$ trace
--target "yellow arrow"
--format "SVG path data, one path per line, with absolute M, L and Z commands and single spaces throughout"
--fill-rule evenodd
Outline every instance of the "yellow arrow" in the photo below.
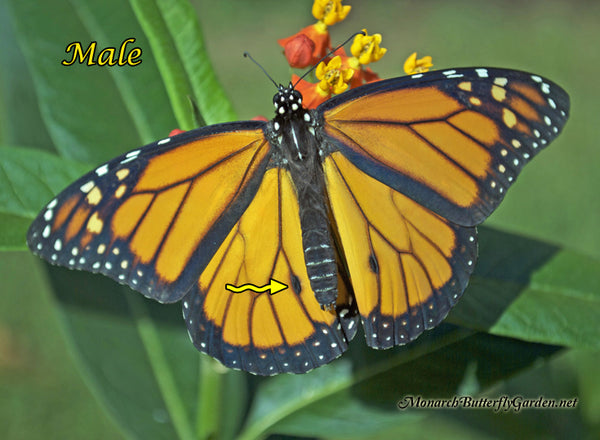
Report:
M 238 293 L 246 290 L 250 290 L 256 292 L 263 292 L 268 291 L 272 295 L 288 288 L 288 285 L 285 284 L 273 279 L 271 279 L 269 284 L 260 287 L 253 284 L 244 284 L 240 286 L 235 286 L 231 284 L 226 284 L 225 287 L 226 289 L 235 293 Z

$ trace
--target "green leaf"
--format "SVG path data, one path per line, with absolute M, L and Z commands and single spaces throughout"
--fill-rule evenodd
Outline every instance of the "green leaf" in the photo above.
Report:
M 61 158 L 53 154 L 37 150 L 17 147 L 0 147 L 0 212 L 14 214 L 33 219 L 42 207 L 46 203 L 68 184 L 90 169 L 89 165 L 82 164 L 76 161 Z
M 2 63 L 0 67 L 0 145 L 29 145 L 39 148 L 51 149 L 51 144 L 40 114 L 31 77 L 23 56 L 17 44 L 16 38 L 8 9 L 8 2 L 0 2 L 0 41 L 2 41 Z
M 569 360 L 574 370 L 578 372 L 578 380 L 580 384 L 580 394 L 582 414 L 588 422 L 590 426 L 600 426 L 600 378 L 598 375 L 598 366 L 600 362 L 600 352 L 588 350 L 579 350 L 570 352 Z
M 9 214 L 0 214 L 0 251 L 22 250 L 26 248 L 26 232 L 31 219 Z
M 104 402 L 115 419 L 129 432 L 140 438 L 174 438 L 189 439 L 196 438 L 195 413 L 199 388 L 199 353 L 192 348 L 181 317 L 181 304 L 163 305 L 144 298 L 139 294 L 104 277 L 49 266 L 52 285 L 60 305 L 61 317 L 70 341 L 94 392 Z M 221 395 L 228 398 L 218 408 L 217 417 L 225 417 L 229 428 L 239 426 L 245 395 L 239 375 L 219 367 L 217 373 L 223 380 Z M 202 368 L 214 368 L 214 366 L 202 364 Z M 221 424 L 218 429 L 228 432 Z
M 409 407 L 401 412 L 396 405 L 401 401 L 408 401 L 411 397 L 442 398 L 458 395 L 474 395 L 557 351 L 558 347 L 531 343 L 483 334 L 470 335 L 463 330 L 447 325 L 442 325 L 420 337 L 417 341 L 407 346 L 384 351 L 370 350 L 364 343 L 363 336 L 352 343 L 349 352 L 340 360 L 302 376 L 280 376 L 260 382 L 244 431 L 240 435 L 240 439 L 256 438 L 271 433 L 294 435 L 349 438 L 358 437 L 397 438 L 397 433 L 388 437 L 384 434 L 408 424 L 418 423 L 425 415 Z
M 600 314 L 600 261 L 538 241 L 486 228 L 480 228 L 480 257 L 469 286 L 449 317 L 449 321 L 471 328 L 488 331 L 494 334 L 518 338 L 522 340 L 575 347 L 600 348 L 600 330 L 595 321 Z
M 166 136 L 176 125 L 159 71 L 152 55 L 148 41 L 127 4 L 116 0 L 97 2 L 86 0 L 57 0 L 50 3 L 30 0 L 9 0 L 18 40 L 27 60 L 33 78 L 41 112 L 55 147 L 61 155 L 84 162 L 100 163 L 143 144 Z M 92 40 L 97 42 L 96 56 L 103 47 L 119 48 L 126 38 L 136 38 L 134 45 L 142 49 L 142 63 L 135 67 L 104 67 L 75 64 L 67 67 L 60 63 L 72 57 L 64 51 L 70 43 L 80 41 L 85 51 Z M 58 22 L 47 17 L 60 17 Z
M 147 35 L 163 78 L 181 128 L 188 129 L 195 127 L 187 98 L 191 96 L 195 99 L 205 123 L 210 124 L 235 120 L 235 114 L 212 68 L 210 60 L 207 55 L 200 26 L 191 3 L 185 0 L 158 0 L 154 2 L 139 0 L 129 0 L 142 27 Z
M 34 149 L 11 147 L 0 147 L 0 250 L 16 249 L 25 249 L 25 234 L 30 223 L 40 210 L 56 193 L 90 168 L 78 162 L 60 158 L 55 155 Z
M 67 348 L 57 319 L 55 302 L 49 293 L 47 279 L 40 271 L 34 270 L 38 265 L 37 258 L 23 252 L 0 252 L 0 278 L 2 282 L 0 301 L 0 421 L 3 439 L 21 440 L 48 439 L 124 440 L 122 433 L 108 416 L 102 404 L 95 399 L 82 379 L 80 372 L 73 363 L 71 354 Z
M 188 99 L 193 93 L 192 88 L 176 49 L 171 35 L 156 3 L 142 0 L 130 0 L 129 2 L 142 28 L 146 34 L 159 70 L 174 113 L 181 129 L 188 130 L 195 127 Z
M 194 384 L 196 379 L 197 354 L 192 350 L 182 350 L 189 342 L 173 323 L 181 321 L 178 307 L 159 306 L 155 302 L 143 299 L 140 295 L 107 279 L 81 272 L 73 272 L 65 269 L 52 267 L 49 273 L 54 291 L 61 305 L 61 317 L 86 375 L 94 379 L 90 383 L 95 394 L 100 397 L 114 417 L 126 430 L 142 438 L 193 438 L 190 417 L 194 402 L 194 387 L 178 387 L 183 380 L 187 384 Z

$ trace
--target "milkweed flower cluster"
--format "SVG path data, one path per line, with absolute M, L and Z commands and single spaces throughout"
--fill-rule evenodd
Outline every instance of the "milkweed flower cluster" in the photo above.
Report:
M 377 33 L 370 35 L 365 28 L 353 39 L 349 56 L 343 47 L 338 49 L 328 57 L 332 49 L 329 27 L 344 20 L 351 10 L 351 6 L 342 5 L 342 0 L 313 0 L 312 13 L 317 22 L 302 29 L 293 35 L 277 41 L 283 48 L 285 57 L 292 68 L 303 69 L 307 68 L 315 70 L 316 82 L 300 79 L 299 75 L 292 75 L 292 82 L 297 90 L 302 93 L 306 108 L 315 108 L 334 94 L 338 94 L 355 87 L 380 80 L 378 75 L 368 65 L 378 61 L 386 54 L 387 49 L 380 46 L 382 41 L 382 35 Z M 417 60 L 417 54 L 413 53 L 405 62 L 404 69 L 407 74 L 412 74 L 425 72 L 433 66 L 430 55 Z
M 291 67 L 300 69 L 316 67 L 315 72 L 316 82 L 312 82 L 302 79 L 297 75 L 292 75 L 292 82 L 304 97 L 304 103 L 307 108 L 314 108 L 334 94 L 342 93 L 348 89 L 367 83 L 379 80 L 379 76 L 370 69 L 368 65 L 381 59 L 388 49 L 380 47 L 382 39 L 381 34 L 369 35 L 365 28 L 362 34 L 357 34 L 352 43 L 350 50 L 351 55 L 347 54 L 344 48 L 337 49 L 331 56 L 327 57 L 328 53 L 332 50 L 328 27 L 346 19 L 352 6 L 342 5 L 342 0 L 315 0 L 312 9 L 312 13 L 317 22 L 300 30 L 298 33 L 278 41 L 283 48 L 285 57 Z

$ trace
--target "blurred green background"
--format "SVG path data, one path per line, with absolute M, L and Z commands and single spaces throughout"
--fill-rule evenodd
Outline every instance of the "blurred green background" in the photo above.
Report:
M 596 170 L 600 162 L 598 110 L 600 91 L 597 80 L 600 63 L 600 2 L 592 1 L 372 1 L 345 1 L 354 8 L 346 21 L 330 29 L 334 44 L 366 26 L 369 33 L 381 32 L 388 54 L 373 68 L 384 78 L 402 75 L 403 61 L 412 51 L 433 56 L 436 69 L 460 66 L 487 66 L 513 68 L 542 74 L 565 88 L 571 96 L 571 117 L 561 137 L 524 170 L 503 203 L 485 224 L 529 236 L 600 258 L 600 173 Z M 0 252 L 0 437 L 10 439 L 34 439 L 123 438 L 121 434 L 86 385 L 86 377 L 77 369 L 77 360 L 62 329 L 40 263 L 23 248 Z M 248 50 L 276 80 L 286 84 L 291 74 L 275 40 L 291 34 L 314 21 L 310 15 L 310 1 L 221 1 L 193 0 L 216 72 L 241 120 L 261 114 L 271 118 L 273 86 L 256 67 L 241 56 Z M 415 432 L 404 431 L 406 438 L 423 438 L 452 429 L 464 438 L 495 437 L 495 424 L 513 425 L 517 436 L 526 426 L 532 438 L 551 421 L 577 436 L 600 432 L 600 379 L 597 374 L 599 352 L 564 351 L 550 362 L 522 374 L 502 385 L 498 393 L 517 394 L 533 384 L 545 393 L 562 397 L 580 396 L 588 404 L 567 412 L 538 411 L 487 418 L 485 423 L 463 425 L 465 414 L 452 418 L 432 416 L 432 423 L 415 425 Z M 15 25 L 9 12 L 11 0 L 0 0 L 0 144 L 52 149 L 37 100 L 36 89 L 15 36 Z M 59 31 L 64 25 L 60 7 L 54 16 L 47 17 Z M 65 33 L 65 46 L 75 40 L 89 41 L 87 37 Z M 119 145 L 121 133 L 114 133 L 116 148 L 126 151 L 139 145 Z M 77 0 L 70 3 L 77 10 Z

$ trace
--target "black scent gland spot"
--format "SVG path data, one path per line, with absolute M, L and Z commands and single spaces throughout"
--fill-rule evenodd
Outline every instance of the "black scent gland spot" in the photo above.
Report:
M 379 268 L 377 260 L 375 256 L 374 255 L 370 255 L 369 258 L 369 266 L 373 273 L 378 274 L 379 272 Z
M 295 293 L 299 295 L 301 291 L 302 287 L 301 288 L 301 283 L 299 279 L 296 275 L 292 274 L 292 287 Z

